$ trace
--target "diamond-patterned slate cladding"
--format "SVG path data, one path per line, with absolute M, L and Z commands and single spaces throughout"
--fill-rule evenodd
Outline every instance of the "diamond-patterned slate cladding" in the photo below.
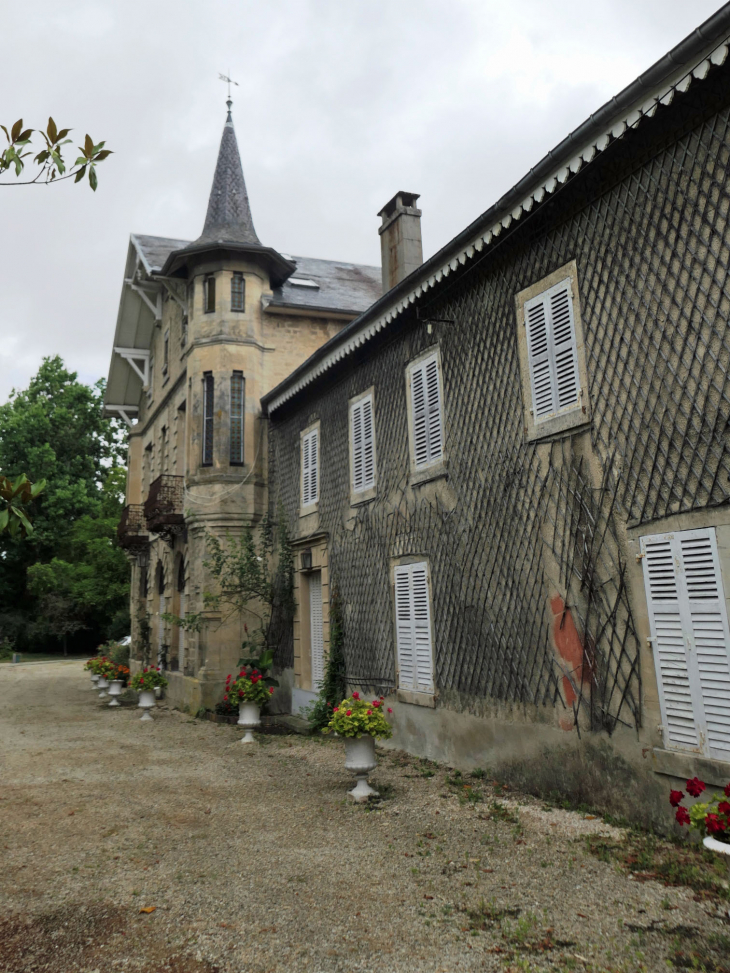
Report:
M 729 113 L 724 109 L 621 176 L 566 212 L 553 202 L 553 223 L 539 221 L 456 282 L 443 281 L 429 302 L 428 316 L 454 322 L 432 324 L 432 336 L 412 313 L 387 341 L 382 334 L 349 370 L 332 371 L 329 385 L 309 389 L 274 414 L 270 438 L 271 510 L 281 501 L 295 531 L 298 525 L 299 432 L 315 417 L 321 418 L 321 528 L 329 532 L 331 574 L 343 603 L 349 682 L 382 691 L 395 686 L 395 652 L 389 570 L 392 557 L 425 554 L 431 563 L 436 651 L 436 682 L 443 695 L 458 691 L 463 705 L 478 711 L 481 698 L 569 707 L 579 725 L 612 730 L 618 722 L 637 726 L 641 723 L 639 649 L 618 541 L 617 522 L 644 523 L 673 513 L 724 503 L 728 501 L 730 461 L 726 447 L 730 410 L 728 296 Z M 574 258 L 577 262 L 592 414 L 591 441 L 604 469 L 599 483 L 581 456 L 581 437 L 573 434 L 547 447 L 523 442 L 514 294 Z M 408 490 L 405 363 L 438 340 L 442 351 L 449 484 L 454 494 L 448 508 L 416 498 Z M 347 399 L 373 385 L 379 497 L 372 503 L 349 510 Z M 570 672 L 550 644 L 548 597 L 557 585 L 583 637 L 584 662 Z M 291 666 L 291 639 L 286 639 L 279 662 Z

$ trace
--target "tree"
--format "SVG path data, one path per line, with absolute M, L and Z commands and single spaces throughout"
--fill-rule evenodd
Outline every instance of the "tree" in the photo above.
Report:
M 33 154 L 29 147 L 35 129 L 24 129 L 22 117 L 9 128 L 0 124 L 9 145 L 0 154 L 0 175 L 9 172 L 14 173 L 15 181 L 0 181 L 0 185 L 15 185 L 48 184 L 74 177 L 74 183 L 82 180 L 87 173 L 90 187 L 95 191 L 98 184 L 96 165 L 113 153 L 104 147 L 106 142 L 94 143 L 89 134 L 85 136 L 84 145 L 78 147 L 80 154 L 67 173 L 67 164 L 63 157 L 64 147 L 72 142 L 68 137 L 71 128 L 58 129 L 53 118 L 49 117 L 46 131 L 38 130 L 44 142 L 44 146 L 32 160 L 38 167 L 36 175 L 28 180 L 18 181 L 26 166 L 26 160 Z
M 25 390 L 12 392 L 8 402 L 0 407 L 0 468 L 10 477 L 26 472 L 33 480 L 43 475 L 48 480 L 45 491 L 33 501 L 33 533 L 24 540 L 0 533 L 0 631 L 27 647 L 51 647 L 58 637 L 38 623 L 40 600 L 54 583 L 55 590 L 70 600 L 73 616 L 87 626 L 81 637 L 92 646 L 106 637 L 114 615 L 124 611 L 129 574 L 126 559 L 116 543 L 115 531 L 122 505 L 123 483 L 124 429 L 118 420 L 105 418 L 102 410 L 103 380 L 90 387 L 78 381 L 57 356 L 45 359 Z M 33 565 L 42 565 L 45 574 L 36 576 L 29 591 L 29 571 Z

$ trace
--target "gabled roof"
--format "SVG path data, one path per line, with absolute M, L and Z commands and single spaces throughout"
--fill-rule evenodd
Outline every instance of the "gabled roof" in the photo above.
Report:
M 498 201 L 444 247 L 320 348 L 275 388 L 261 397 L 262 405 L 269 414 L 397 319 L 402 312 L 445 278 L 472 260 L 481 259 L 497 244 L 500 234 L 518 221 L 527 219 L 529 213 L 628 130 L 635 128 L 654 115 L 659 105 L 668 105 L 695 83 L 701 83 L 713 66 L 722 65 L 727 57 L 730 32 L 730 3 L 726 3 L 711 17 L 637 79 L 604 105 L 549 153 Z
M 273 299 L 269 306 L 350 311 L 359 314 L 382 295 L 382 279 L 380 267 L 302 257 L 292 255 L 291 259 L 296 265 L 296 270 L 282 285 L 273 290 Z

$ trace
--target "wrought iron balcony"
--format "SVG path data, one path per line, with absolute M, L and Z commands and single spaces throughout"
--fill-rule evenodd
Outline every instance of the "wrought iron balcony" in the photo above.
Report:
M 130 504 L 124 508 L 117 530 L 118 544 L 131 554 L 138 554 L 144 551 L 150 542 L 144 512 L 143 504 Z
M 184 512 L 183 508 L 184 486 L 184 477 L 164 474 L 151 483 L 149 493 L 144 505 L 144 512 L 148 530 L 168 538 L 184 530 Z

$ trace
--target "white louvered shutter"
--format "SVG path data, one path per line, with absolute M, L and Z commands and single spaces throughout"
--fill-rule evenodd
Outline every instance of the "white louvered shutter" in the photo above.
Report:
M 570 281 L 566 279 L 525 304 L 525 320 L 534 417 L 536 423 L 543 421 L 557 413 L 578 406 L 580 399 L 580 389 L 574 317 Z
M 411 372 L 411 384 L 413 435 L 415 464 L 417 468 L 428 465 L 439 459 L 443 453 L 443 436 L 441 414 L 441 397 L 440 378 L 437 357 L 434 355 L 413 368 Z
M 318 430 L 313 430 L 302 438 L 302 506 L 307 506 L 318 501 Z
M 351 407 L 353 463 L 353 490 L 357 493 L 373 488 L 375 481 L 374 433 L 373 420 L 373 409 L 372 396 L 368 396 Z
M 730 760 L 730 637 L 714 529 L 710 528 L 643 538 L 644 570 L 666 743 L 676 748 L 693 750 L 718 759 Z
M 426 563 L 411 564 L 395 568 L 395 590 L 399 688 L 433 693 L 433 659 L 430 608 Z
M 310 619 L 311 663 L 312 689 L 318 693 L 324 677 L 324 655 L 321 572 L 314 572 L 309 577 Z

